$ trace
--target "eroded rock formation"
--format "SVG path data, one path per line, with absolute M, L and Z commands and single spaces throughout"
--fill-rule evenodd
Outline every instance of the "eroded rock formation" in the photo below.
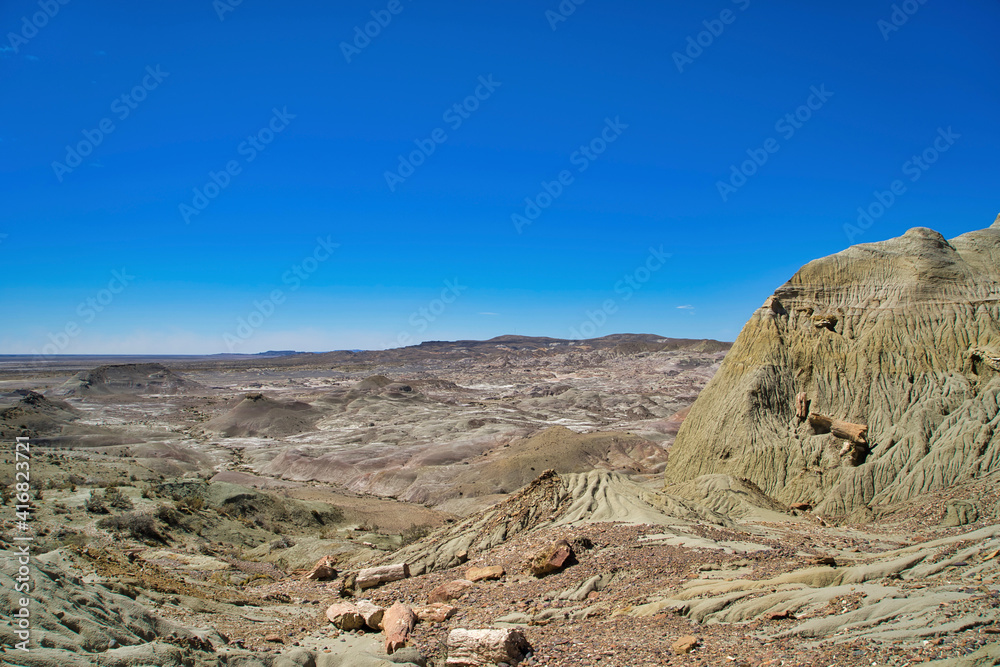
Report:
M 949 239 L 930 229 L 916 227 L 897 239 L 855 246 L 805 265 L 752 315 L 717 373 L 699 397 L 680 430 L 665 471 L 667 486 L 713 473 L 748 479 L 780 502 L 810 501 L 820 513 L 845 516 L 856 510 L 898 502 L 1000 468 L 1000 410 L 1000 216 L 991 227 Z M 828 418 L 827 429 L 812 418 L 812 413 Z M 810 419 L 802 420 L 808 406 Z

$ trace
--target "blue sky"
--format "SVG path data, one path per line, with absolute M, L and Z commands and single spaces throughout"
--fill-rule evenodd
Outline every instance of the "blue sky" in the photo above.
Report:
M 0 107 L 0 298 L 8 315 L 0 334 L 0 353 L 198 353 L 393 347 L 422 340 L 490 337 L 510 333 L 570 337 L 630 332 L 733 340 L 752 310 L 803 263 L 851 245 L 896 236 L 913 226 L 930 226 L 949 236 L 990 225 L 997 213 L 1000 4 L 992 0 L 816 3 L 715 0 L 711 2 L 459 2 L 420 0 L 263 3 L 202 0 L 148 3 L 15 0 L 0 7 L 0 83 L 6 103 Z M 859 206 L 871 216 L 858 227 Z

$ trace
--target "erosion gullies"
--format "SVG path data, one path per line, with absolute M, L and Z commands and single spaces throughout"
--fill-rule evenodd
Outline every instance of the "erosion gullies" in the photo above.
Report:
M 622 474 L 604 471 L 562 474 L 547 470 L 516 493 L 499 503 L 476 513 L 457 524 L 444 527 L 418 542 L 406 547 L 386 558 L 386 562 L 407 562 L 415 575 L 459 565 L 468 559 L 494 548 L 517 535 L 544 528 L 573 526 L 587 523 L 614 522 L 668 526 L 681 532 L 696 522 L 730 527 L 733 522 L 702 505 L 677 497 L 651 492 Z
M 841 516 L 902 501 L 983 475 L 1000 466 L 1000 218 L 989 228 L 948 239 L 929 229 L 916 227 L 897 239 L 856 246 L 805 265 L 752 315 L 718 371 L 695 402 L 676 439 L 664 474 L 667 486 L 715 473 L 745 478 L 778 501 L 811 503 L 821 513 Z M 814 426 L 813 415 L 868 427 L 867 436 L 855 443 Z

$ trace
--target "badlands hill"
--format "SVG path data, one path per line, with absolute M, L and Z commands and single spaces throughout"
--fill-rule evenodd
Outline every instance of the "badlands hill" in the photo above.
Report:
M 200 388 L 199 384 L 185 378 L 159 363 L 132 363 L 116 365 L 104 365 L 88 371 L 82 371 L 59 387 L 58 394 L 68 396 L 74 395 L 85 396 L 128 394 L 176 394 Z
M 713 379 L 700 395 L 680 429 L 664 474 L 668 487 L 709 474 L 748 479 L 778 501 L 811 503 L 823 515 L 867 517 L 887 506 L 980 477 L 1000 468 L 1000 218 L 990 227 L 948 240 L 931 229 L 917 228 L 889 241 L 858 245 L 805 265 L 752 315 Z

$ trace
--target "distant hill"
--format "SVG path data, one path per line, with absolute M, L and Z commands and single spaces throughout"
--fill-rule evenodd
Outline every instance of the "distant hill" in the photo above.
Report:
M 119 365 L 104 365 L 88 371 L 81 371 L 56 390 L 56 394 L 65 396 L 133 394 L 175 394 L 203 388 L 199 383 L 187 379 L 159 363 L 132 363 Z

